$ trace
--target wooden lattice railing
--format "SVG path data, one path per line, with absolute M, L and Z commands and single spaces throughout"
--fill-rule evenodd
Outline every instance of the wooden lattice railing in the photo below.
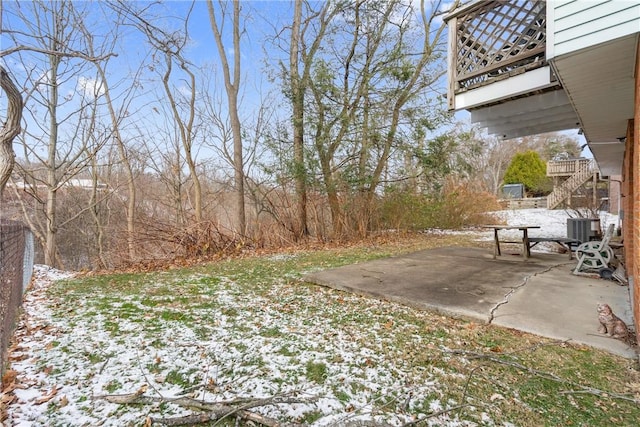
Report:
M 511 1 L 480 1 L 460 10 L 449 18 L 449 31 L 455 30 L 450 39 L 451 49 L 449 69 L 455 94 L 513 74 L 539 67 L 545 64 L 546 35 L 546 1 L 509 0 Z

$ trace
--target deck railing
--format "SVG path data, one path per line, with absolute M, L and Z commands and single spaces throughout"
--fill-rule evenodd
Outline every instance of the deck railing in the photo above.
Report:
M 552 160 L 547 162 L 547 176 L 568 176 L 572 175 L 578 171 L 582 169 L 593 161 L 590 159 L 583 158 L 581 159 L 559 160 Z
M 512 75 L 545 65 L 546 33 L 546 1 L 511 0 L 507 1 L 485 1 L 476 2 L 457 10 L 447 17 L 449 28 L 449 69 L 452 95 Z

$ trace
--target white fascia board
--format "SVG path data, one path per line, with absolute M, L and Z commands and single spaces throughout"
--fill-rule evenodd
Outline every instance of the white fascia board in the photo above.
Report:
M 455 110 L 470 109 L 502 100 L 554 86 L 560 84 L 555 81 L 551 81 L 551 70 L 549 66 L 545 66 L 531 71 L 471 90 L 455 95 Z

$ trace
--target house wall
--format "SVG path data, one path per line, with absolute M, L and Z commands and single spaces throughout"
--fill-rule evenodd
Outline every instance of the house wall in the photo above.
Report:
M 640 2 L 625 0 L 609 1 L 603 0 L 582 1 L 574 0 L 556 0 L 547 2 L 547 59 L 566 54 L 613 40 L 628 35 L 640 32 Z
M 623 220 L 622 223 L 624 247 L 624 259 L 626 271 L 630 281 L 630 293 L 635 325 L 637 336 L 640 340 L 640 277 L 638 274 L 637 249 L 639 244 L 638 239 L 640 235 L 636 228 L 640 225 L 634 210 L 638 203 L 636 200 L 637 193 L 634 189 L 634 182 L 638 172 L 634 173 L 634 164 L 637 171 L 636 153 L 640 151 L 637 147 L 635 127 L 636 120 L 630 119 L 628 125 L 625 155 L 623 164 L 622 193 Z M 639 111 L 636 111 L 635 116 L 640 115 Z
M 640 340 L 640 219 L 638 215 L 638 209 L 640 209 L 640 186 L 638 182 L 640 175 L 640 43 L 636 52 L 635 85 L 634 118 L 630 120 L 627 132 L 626 148 L 623 169 L 625 173 L 623 180 L 623 189 L 625 212 L 624 218 L 625 238 L 625 260 L 627 271 L 630 281 L 630 288 L 633 313 L 636 333 L 636 337 Z

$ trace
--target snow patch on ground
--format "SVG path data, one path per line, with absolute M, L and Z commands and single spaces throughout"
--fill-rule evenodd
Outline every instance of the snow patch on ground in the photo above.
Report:
M 510 226 L 538 226 L 541 228 L 529 230 L 529 237 L 567 237 L 567 220 L 571 218 L 576 218 L 576 214 L 570 211 L 560 210 L 534 209 L 520 209 L 518 210 L 507 210 L 492 212 L 496 217 L 500 218 L 502 222 Z M 532 252 L 555 253 L 562 249 L 559 245 L 553 242 L 541 242 L 532 248 Z M 599 215 L 601 230 L 604 231 L 611 224 L 618 225 L 619 221 L 618 216 L 605 212 L 600 212 Z M 522 239 L 522 232 L 519 230 L 500 230 L 500 238 L 511 239 Z M 483 233 L 481 240 L 488 241 L 493 240 L 493 230 Z

